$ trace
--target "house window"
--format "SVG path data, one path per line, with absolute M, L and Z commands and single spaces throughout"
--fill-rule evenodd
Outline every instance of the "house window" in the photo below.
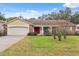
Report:
M 50 32 L 50 28 L 48 27 L 44 27 L 43 31 L 44 29 L 44 34 L 49 33 Z
M 56 27 L 52 27 L 52 34 L 56 34 L 56 32 L 58 28 Z

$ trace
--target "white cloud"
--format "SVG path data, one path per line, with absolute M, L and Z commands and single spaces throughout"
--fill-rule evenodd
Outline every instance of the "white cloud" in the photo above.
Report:
M 26 10 L 24 11 L 11 12 L 7 12 L 5 15 L 5 17 L 8 17 L 6 18 L 10 17 L 14 17 L 23 16 L 25 18 L 31 18 L 35 17 L 35 18 L 41 15 L 38 11 L 34 10 Z
M 56 11 L 57 9 L 58 8 L 53 8 L 53 11 Z
M 55 9 L 49 10 L 40 11 L 38 10 L 31 10 L 19 11 L 11 13 L 9 13 L 9 12 L 4 15 L 8 18 L 9 17 L 16 17 L 17 15 L 17 17 L 21 15 L 22 16 L 25 18 L 36 18 L 43 15 L 43 14 L 47 14 L 53 12 L 51 11 L 56 11 L 57 9 L 58 8 L 53 8 Z
M 78 8 L 79 7 L 79 3 L 66 3 L 62 6 L 67 7 L 74 8 Z
M 19 16 L 21 15 L 22 16 L 25 18 L 34 18 L 35 17 L 36 18 L 40 16 L 41 15 L 43 14 L 39 11 L 35 10 L 25 10 L 27 11 L 16 12 L 15 14 Z

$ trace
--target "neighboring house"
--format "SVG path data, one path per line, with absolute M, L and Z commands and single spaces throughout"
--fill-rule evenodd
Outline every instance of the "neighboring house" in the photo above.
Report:
M 75 25 L 72 23 L 68 21 L 64 20 L 32 20 L 18 19 L 14 19 L 10 21 L 9 21 L 7 25 L 7 34 L 10 35 L 26 35 L 30 32 L 35 32 L 39 34 L 39 35 L 43 35 L 47 30 L 51 32 L 52 33 L 54 29 L 55 28 L 61 26 L 62 27 L 66 27 L 66 31 L 67 30 L 70 32 L 74 33 L 75 29 Z
M 1 20 L 0 21 L 0 35 L 5 35 L 7 31 L 7 29 L 6 22 Z
M 76 31 L 78 31 L 79 33 L 79 24 L 76 24 Z

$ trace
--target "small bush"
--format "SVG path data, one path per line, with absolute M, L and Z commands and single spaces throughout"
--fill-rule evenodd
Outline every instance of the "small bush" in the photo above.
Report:
M 50 36 L 53 35 L 49 32 L 45 32 L 44 35 L 46 36 Z
M 79 31 L 76 31 L 75 34 L 78 35 L 79 35 Z
M 2 30 L 0 30 L 0 36 L 3 36 L 4 35 L 4 31 Z
M 36 36 L 38 34 L 34 32 L 30 32 L 26 35 L 31 36 Z

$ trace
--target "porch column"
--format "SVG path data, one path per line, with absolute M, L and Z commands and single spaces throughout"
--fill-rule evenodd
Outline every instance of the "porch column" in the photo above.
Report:
M 50 26 L 50 31 L 52 34 L 52 26 Z
M 44 34 L 43 25 L 41 28 L 41 34 L 43 35 Z

